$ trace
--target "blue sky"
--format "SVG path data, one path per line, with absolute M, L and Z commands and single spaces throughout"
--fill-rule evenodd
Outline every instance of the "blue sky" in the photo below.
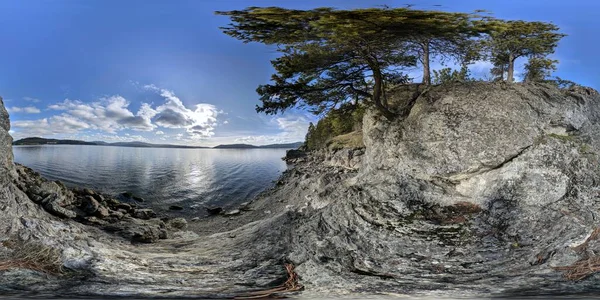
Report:
M 304 1 L 262 1 L 222 0 L 216 1 L 90 0 L 40 1 L 0 0 L 0 38 L 2 50 L 0 57 L 0 92 L 11 115 L 12 128 L 11 133 L 17 139 L 29 136 L 114 141 L 138 140 L 159 143 L 206 145 L 240 142 L 262 144 L 303 140 L 309 122 L 315 120 L 314 116 L 298 110 L 275 116 L 258 115 L 254 110 L 259 101 L 255 90 L 258 85 L 267 83 L 273 71 L 268 61 L 276 56 L 274 49 L 258 44 L 244 44 L 222 33 L 218 28 L 228 23 L 227 17 L 213 15 L 214 11 L 240 9 L 250 6 L 278 6 L 303 9 L 326 6 L 344 9 L 382 5 L 401 6 L 407 3 L 416 4 L 415 8 L 470 12 L 479 9 L 490 10 L 497 18 L 552 21 L 568 36 L 563 39 L 554 56 L 560 63 L 555 75 L 596 88 L 600 87 L 600 80 L 596 74 L 600 67 L 596 52 L 598 40 L 600 1 L 588 0 L 566 2 L 549 0 L 456 1 L 452 0 L 420 1 Z M 484 76 L 490 65 L 479 63 L 471 67 L 474 74 Z

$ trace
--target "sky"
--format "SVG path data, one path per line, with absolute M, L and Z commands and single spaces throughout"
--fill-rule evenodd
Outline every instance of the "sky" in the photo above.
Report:
M 372 0 L 320 0 L 255 1 L 227 0 L 212 1 L 196 0 L 157 1 L 153 0 L 84 0 L 40 1 L 2 0 L 0 6 L 3 15 L 0 19 L 0 93 L 11 116 L 11 134 L 16 139 L 33 136 L 77 139 L 91 141 L 133 141 L 208 146 L 230 143 L 266 144 L 303 141 L 309 122 L 314 122 L 319 118 L 304 111 L 294 110 L 273 116 L 256 113 L 255 108 L 260 102 L 255 90 L 259 85 L 268 83 L 273 72 L 270 61 L 278 55 L 272 47 L 254 43 L 245 44 L 222 33 L 219 27 L 228 24 L 228 17 L 214 15 L 214 11 L 242 9 L 251 6 L 277 6 L 299 9 L 308 9 L 325 6 L 343 9 L 374 7 L 381 5 L 396 7 L 413 4 L 414 8 L 467 12 L 482 9 L 492 12 L 497 18 L 553 22 L 568 36 L 562 40 L 553 57 L 560 62 L 554 75 L 596 88 L 600 88 L 600 61 L 597 57 L 600 1 L 594 0 L 555 1 L 523 0 L 480 1 L 476 0 L 394 1 Z M 485 61 L 470 66 L 474 76 L 485 76 L 490 67 Z M 419 75 L 416 70 L 410 74 L 417 82 Z M 524 62 L 519 60 L 516 67 L 521 68 Z M 433 69 L 443 67 L 433 63 Z

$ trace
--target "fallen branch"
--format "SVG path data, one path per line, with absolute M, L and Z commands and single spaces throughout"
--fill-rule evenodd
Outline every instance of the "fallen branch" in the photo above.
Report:
M 576 281 L 581 280 L 595 273 L 600 272 L 600 256 L 596 256 L 581 260 L 569 266 L 554 267 L 555 270 L 562 271 L 564 272 L 564 276 L 566 279 Z
M 281 298 L 280 294 L 285 293 L 293 292 L 302 290 L 303 286 L 299 283 L 299 279 L 297 274 L 294 270 L 294 266 L 291 264 L 285 264 L 285 268 L 288 274 L 288 278 L 285 283 L 277 287 L 271 289 L 265 290 L 261 290 L 252 292 L 242 295 L 234 297 L 234 299 L 254 299 L 277 298 Z

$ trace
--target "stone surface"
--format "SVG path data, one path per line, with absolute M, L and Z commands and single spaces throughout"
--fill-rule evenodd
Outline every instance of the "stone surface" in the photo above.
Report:
M 171 219 L 166 222 L 167 226 L 174 229 L 179 230 L 185 229 L 187 226 L 187 221 L 183 218 L 175 218 Z
M 154 217 L 156 217 L 156 213 L 151 209 L 135 209 L 132 215 L 136 218 L 143 219 L 145 220 L 150 219 Z
M 224 213 L 225 216 L 233 216 L 238 215 L 240 214 L 240 210 L 238 209 L 233 209 L 235 210 L 231 210 Z
M 600 98 L 595 90 L 581 88 L 565 91 L 542 85 L 472 83 L 434 87 L 423 92 L 406 118 L 390 122 L 372 112 L 366 114 L 363 124 L 364 149 L 312 153 L 281 175 L 281 184 L 252 201 L 252 209 L 234 218 L 206 218 L 187 224 L 187 231 L 168 234 L 167 224 L 157 219 L 143 220 L 126 216 L 114 223 L 92 227 L 50 215 L 40 205 L 49 194 L 57 193 L 56 203 L 63 208 L 76 205 L 77 199 L 58 184 L 25 180 L 29 171 L 12 166 L 12 154 L 0 151 L 0 159 L 6 172 L 0 172 L 0 232 L 24 239 L 38 239 L 63 250 L 63 263 L 92 275 L 74 284 L 67 278 L 44 279 L 36 273 L 13 270 L 0 274 L 0 285 L 4 290 L 67 295 L 198 297 L 234 297 L 250 290 L 273 288 L 287 279 L 284 263 L 293 263 L 304 287 L 302 297 L 367 297 L 371 295 L 412 295 L 434 297 L 455 297 L 510 296 L 531 294 L 597 292 L 599 275 L 577 282 L 568 281 L 554 267 L 568 265 L 600 252 L 597 232 L 599 215 Z M 4 143 L 10 139 L 2 126 L 0 137 Z

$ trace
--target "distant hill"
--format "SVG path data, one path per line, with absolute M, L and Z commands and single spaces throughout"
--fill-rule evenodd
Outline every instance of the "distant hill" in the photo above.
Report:
M 88 142 L 84 141 L 76 140 L 68 140 L 48 139 L 37 137 L 29 137 L 31 138 L 26 138 L 13 142 L 13 145 L 51 145 L 55 144 L 64 145 L 91 145 L 108 146 L 131 147 L 158 148 L 207 148 L 209 147 L 191 146 L 176 145 L 164 144 L 155 144 L 140 142 L 121 142 L 109 143 L 101 141 Z
M 26 138 L 13 142 L 13 145 L 38 145 L 55 144 L 78 145 L 97 145 L 93 142 L 88 142 L 76 140 L 65 140 L 51 139 L 47 139 L 39 137 L 28 137 L 30 138 Z
M 302 142 L 294 142 L 296 143 L 278 144 L 273 144 L 258 146 L 246 144 L 227 144 L 219 145 L 212 148 L 221 149 L 261 149 L 268 148 L 272 149 L 277 148 L 290 149 L 294 149 L 299 147 L 304 143 Z
M 97 141 L 89 142 L 77 140 L 71 140 L 49 139 L 38 137 L 30 137 L 22 139 L 13 142 L 13 145 L 55 145 L 53 144 L 62 145 L 89 145 L 108 146 L 129 147 L 152 148 L 188 148 L 192 149 L 209 148 L 209 147 L 162 144 L 154 144 L 136 141 L 134 142 L 121 142 L 109 143 L 101 141 Z M 247 144 L 233 144 L 219 145 L 212 148 L 217 149 L 251 149 L 272 148 L 294 149 L 299 147 L 304 143 L 300 142 L 295 143 L 281 144 L 273 144 L 260 146 L 256 146 Z
M 224 145 L 219 145 L 212 148 L 219 149 L 243 149 L 258 148 L 257 146 L 246 144 L 222 144 Z

